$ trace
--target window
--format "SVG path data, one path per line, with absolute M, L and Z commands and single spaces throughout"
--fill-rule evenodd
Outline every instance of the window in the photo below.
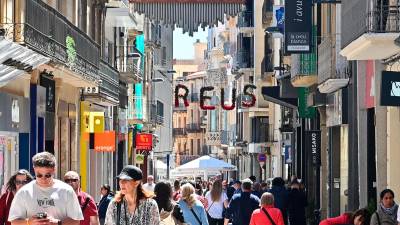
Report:
M 200 140 L 201 139 L 197 139 L 197 150 L 196 154 L 199 155 L 201 153 Z
M 194 142 L 193 144 L 194 140 L 192 138 L 190 141 L 190 148 L 189 152 L 190 150 L 190 155 L 193 155 L 194 154 L 193 150 L 194 146 Z
M 266 142 L 268 141 L 269 131 L 269 121 L 268 117 L 256 117 L 251 119 L 251 142 L 254 143 L 261 143 Z
M 164 107 L 162 102 L 158 101 L 157 102 L 157 116 L 165 117 L 164 116 Z

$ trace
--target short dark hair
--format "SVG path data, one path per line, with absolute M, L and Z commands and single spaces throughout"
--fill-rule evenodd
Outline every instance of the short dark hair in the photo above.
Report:
M 245 190 L 251 190 L 252 188 L 252 181 L 250 179 L 246 179 L 242 181 L 242 189 Z
M 109 184 L 104 184 L 100 187 L 103 189 L 107 190 L 107 192 L 110 192 L 111 190 L 111 188 Z
M 276 186 L 281 187 L 285 185 L 285 182 L 283 178 L 279 177 L 275 177 L 272 181 L 272 186 Z
M 390 193 L 393 197 L 394 198 L 395 197 L 394 192 L 390 189 L 384 189 L 380 194 L 380 199 L 382 200 L 387 193 Z
M 359 216 L 361 216 L 362 225 L 368 225 L 370 224 L 370 220 L 371 216 L 369 212 L 366 208 L 361 208 L 363 209 L 359 209 L 351 216 L 351 220 L 352 224 L 354 223 L 354 219 Z
M 48 152 L 42 152 L 35 154 L 32 158 L 33 167 L 41 167 L 54 168 L 56 165 L 56 160 L 54 155 Z

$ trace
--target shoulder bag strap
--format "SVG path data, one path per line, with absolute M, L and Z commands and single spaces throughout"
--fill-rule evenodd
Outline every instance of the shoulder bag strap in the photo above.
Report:
M 121 208 L 121 202 L 117 202 L 117 213 L 116 224 L 119 225 L 120 223 Z
M 262 208 L 263 212 L 265 213 L 272 224 L 272 225 L 276 225 L 276 224 L 273 220 L 268 212 L 265 208 Z
M 208 208 L 206 212 L 208 213 L 210 209 L 214 203 L 214 200 L 212 203 Z
M 378 225 L 381 225 L 381 222 L 378 212 L 375 212 L 378 222 Z
M 199 224 L 202 225 L 202 223 L 198 216 L 193 209 L 192 207 L 191 209 L 190 209 L 192 213 L 195 217 Z

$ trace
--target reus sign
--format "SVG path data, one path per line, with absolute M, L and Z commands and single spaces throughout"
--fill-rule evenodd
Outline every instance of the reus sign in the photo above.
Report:
M 322 165 L 321 164 L 321 131 L 319 130 L 315 130 L 311 131 L 305 131 L 305 150 L 307 151 L 311 151 L 312 161 L 313 165 L 318 166 Z
M 311 53 L 312 31 L 312 4 L 311 0 L 286 0 L 285 3 L 285 49 L 286 53 Z

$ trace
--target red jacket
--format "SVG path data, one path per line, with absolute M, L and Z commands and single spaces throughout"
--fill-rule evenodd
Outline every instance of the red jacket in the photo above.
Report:
M 264 206 L 260 209 L 256 209 L 253 213 L 250 221 L 250 225 L 272 225 L 271 221 L 269 219 L 265 213 L 262 209 L 268 210 L 267 211 L 274 222 L 277 225 L 284 225 L 283 217 L 281 211 L 277 208 L 273 208 L 275 207 L 271 205 L 269 206 Z
M 9 212 L 11 205 L 12 201 L 14 197 L 13 193 L 6 191 L 0 198 L 0 225 L 6 224 L 7 225 L 11 225 L 10 221 L 9 223 L 8 220 Z
M 353 220 L 352 222 L 351 219 L 350 215 L 345 213 L 338 217 L 330 218 L 326 219 L 322 221 L 321 221 L 319 225 L 329 225 L 346 224 L 353 224 Z

